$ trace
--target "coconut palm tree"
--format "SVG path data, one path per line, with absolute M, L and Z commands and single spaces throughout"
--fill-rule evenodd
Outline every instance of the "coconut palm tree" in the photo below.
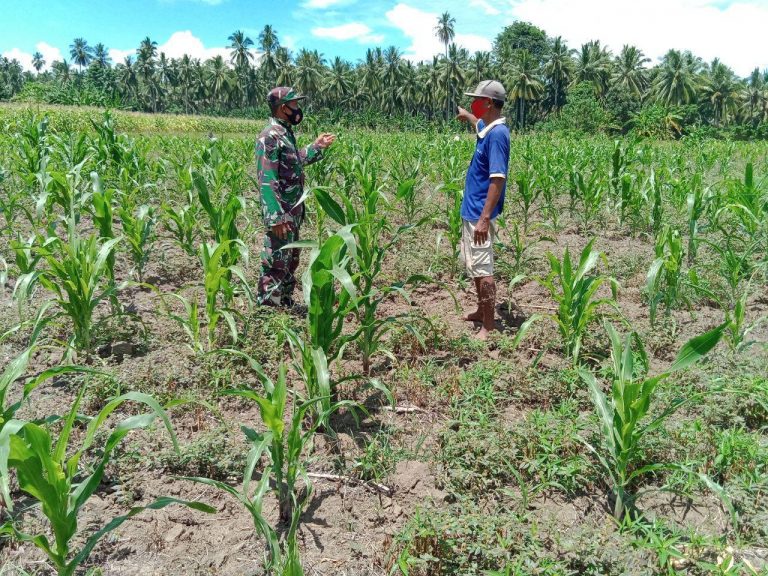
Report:
M 522 49 L 517 52 L 511 75 L 507 80 L 507 84 L 509 88 L 509 98 L 516 102 L 518 125 L 520 129 L 524 129 L 525 125 L 526 109 L 526 102 L 540 99 L 544 91 L 544 87 L 538 77 L 535 60 L 527 49 Z
M 442 85 L 445 91 L 446 105 L 446 120 L 453 116 L 456 104 L 459 87 L 465 85 L 465 73 L 462 64 L 462 60 L 466 60 L 467 52 L 459 49 L 454 43 L 449 46 L 448 55 L 440 63 Z
M 701 87 L 701 96 L 706 99 L 712 107 L 713 116 L 716 126 L 727 120 L 729 114 L 736 110 L 738 92 L 739 90 L 736 76 L 731 69 L 726 66 L 716 57 L 709 67 L 709 73 L 705 79 Z
M 260 33 L 258 39 L 260 49 L 263 53 L 260 60 L 260 68 L 263 72 L 267 84 L 273 85 L 276 77 L 277 63 L 275 56 L 276 51 L 280 46 L 276 31 L 274 30 L 272 26 L 267 24 Z
M 384 110 L 389 113 L 393 113 L 398 106 L 399 101 L 398 90 L 401 80 L 401 73 L 402 59 L 401 54 L 398 48 L 394 46 L 390 46 L 384 52 L 384 67 L 383 84 L 386 88 L 386 93 L 382 95 L 384 99 Z
M 105 68 L 109 67 L 111 63 L 111 59 L 108 54 L 108 50 L 103 43 L 97 43 L 93 48 L 93 62 L 100 68 Z
M 656 75 L 652 87 L 656 100 L 665 105 L 679 105 L 692 103 L 696 101 L 699 84 L 698 71 L 697 67 L 698 63 L 690 54 L 686 55 L 676 50 L 670 50 L 665 54 L 660 65 L 656 71 Z
M 437 24 L 434 29 L 436 35 L 439 40 L 445 46 L 445 57 L 448 58 L 448 46 L 455 36 L 454 24 L 455 25 L 455 19 L 446 11 L 439 16 Z
M 190 101 L 192 90 L 194 74 L 194 68 L 192 60 L 188 54 L 184 54 L 179 62 L 178 71 L 178 83 L 181 89 L 182 97 L 186 113 L 190 113 Z
M 157 54 L 157 42 L 153 41 L 148 37 L 141 41 L 137 52 L 137 58 L 134 68 L 142 84 L 140 92 L 147 100 L 147 107 L 156 113 L 161 93 L 159 84 L 155 74 L 155 58 Z
M 420 85 L 416 69 L 411 61 L 405 60 L 401 66 L 400 76 L 401 78 L 400 84 L 397 89 L 397 96 L 402 108 L 403 112 L 414 114 L 416 111 L 416 103 L 418 102 L 420 93 L 425 91 L 422 85 Z
M 334 105 L 340 105 L 346 101 L 352 90 L 352 80 L 351 65 L 337 56 L 334 59 L 330 66 L 329 72 L 324 85 L 323 91 L 326 96 L 328 102 Z
M 552 87 L 553 97 L 553 107 L 556 113 L 560 110 L 560 93 L 571 81 L 573 70 L 573 62 L 571 56 L 572 50 L 569 49 L 560 36 L 557 36 L 554 40 L 543 70 L 547 83 Z
M 619 56 L 614 59 L 614 63 L 612 79 L 613 84 L 618 86 L 639 98 L 643 95 L 648 85 L 647 71 L 643 65 L 651 61 L 645 56 L 641 50 L 634 46 L 624 45 Z
M 746 108 L 749 110 L 748 115 L 749 120 L 755 125 L 757 124 L 755 115 L 755 111 L 760 109 L 761 100 L 764 92 L 765 84 L 763 76 L 760 72 L 759 68 L 755 68 L 750 75 L 744 87 L 742 94 L 742 98 Z
M 66 59 L 61 60 L 63 61 L 54 61 L 51 65 L 51 69 L 53 72 L 54 76 L 60 84 L 65 85 L 70 81 L 71 77 L 71 73 L 70 66 Z
M 297 55 L 295 64 L 296 68 L 296 83 L 299 90 L 302 94 L 313 96 L 319 92 L 322 85 L 322 79 L 325 72 L 324 61 L 321 54 L 315 50 L 310 51 L 306 49 L 301 49 Z
M 86 40 L 82 38 L 75 38 L 69 47 L 70 51 L 70 55 L 74 63 L 77 64 L 79 68 L 79 72 L 82 72 L 82 68 L 90 63 L 93 57 L 92 48 L 88 44 Z
M 291 86 L 294 84 L 295 74 L 295 68 L 293 64 L 291 53 L 287 48 L 280 46 L 275 50 L 276 74 L 276 84 L 280 85 Z
M 362 86 L 368 96 L 370 103 L 380 103 L 381 99 L 384 64 L 384 58 L 381 48 L 377 47 L 373 49 L 367 49 L 364 61 L 362 65 L 361 80 Z
M 135 67 L 131 56 L 126 56 L 123 63 L 117 66 L 118 80 L 121 92 L 126 96 L 136 98 L 138 95 L 139 82 Z
M 43 67 L 45 66 L 45 61 L 42 54 L 37 50 L 33 55 L 32 64 L 36 71 L 38 75 Z
M 231 34 L 228 38 L 232 50 L 230 54 L 230 61 L 236 68 L 245 69 L 250 63 L 254 56 L 250 51 L 250 47 L 253 46 L 253 42 L 250 38 L 246 36 L 244 32 L 237 30 Z
M 491 54 L 486 51 L 477 51 L 471 59 L 470 61 L 471 71 L 471 84 L 477 84 L 484 79 L 488 78 L 490 74 L 491 64 Z
M 210 103 L 221 102 L 227 94 L 229 89 L 229 79 L 228 70 L 222 55 L 218 55 L 206 62 L 208 70 L 207 75 L 207 84 L 209 89 Z
M 572 84 L 583 82 L 591 82 L 595 88 L 597 97 L 601 97 L 607 92 L 610 75 L 610 55 L 605 47 L 602 48 L 599 41 L 591 41 L 582 45 L 581 50 L 576 54 L 574 78 Z

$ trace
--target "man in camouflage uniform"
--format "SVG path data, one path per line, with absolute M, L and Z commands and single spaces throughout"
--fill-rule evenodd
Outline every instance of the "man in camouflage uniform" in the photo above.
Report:
M 277 87 L 270 91 L 267 98 L 272 116 L 268 124 L 258 137 L 256 145 L 257 174 L 265 233 L 258 293 L 258 303 L 273 306 L 293 306 L 292 296 L 296 280 L 294 275 L 299 263 L 299 249 L 281 250 L 282 247 L 299 239 L 299 231 L 305 211 L 302 199 L 304 184 L 303 167 L 322 158 L 323 152 L 336 138 L 330 134 L 322 134 L 309 146 L 299 149 L 292 129 L 302 121 L 303 113 L 298 104 L 306 96 L 300 96 L 291 87 Z

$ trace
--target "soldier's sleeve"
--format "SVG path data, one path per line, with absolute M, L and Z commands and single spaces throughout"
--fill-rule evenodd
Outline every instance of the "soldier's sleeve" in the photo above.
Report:
M 258 183 L 261 201 L 262 214 L 265 226 L 270 227 L 283 222 L 285 214 L 281 202 L 281 194 L 279 176 L 279 169 L 280 147 L 275 138 L 267 136 L 257 140 L 256 150 Z
M 313 143 L 299 150 L 299 155 L 300 161 L 302 165 L 308 165 L 313 163 L 323 158 L 323 150 L 319 147 Z

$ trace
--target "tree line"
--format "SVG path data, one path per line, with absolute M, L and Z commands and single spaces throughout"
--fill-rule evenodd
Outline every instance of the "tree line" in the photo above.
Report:
M 486 78 L 500 78 L 508 92 L 507 114 L 519 130 L 538 125 L 618 132 L 633 130 L 659 135 L 673 135 L 692 130 L 731 131 L 746 137 L 768 137 L 768 71 L 755 70 L 744 79 L 717 58 L 708 63 L 688 51 L 669 50 L 655 66 L 639 48 L 625 44 L 617 54 L 596 40 L 573 49 L 560 37 L 550 38 L 543 29 L 521 21 L 507 27 L 496 37 L 491 51 L 470 52 L 453 43 L 455 20 L 447 11 L 437 19 L 433 33 L 444 45 L 444 53 L 427 62 L 413 63 L 396 46 L 369 48 L 356 64 L 338 57 L 329 60 L 316 50 L 303 48 L 294 53 L 281 44 L 272 25 L 265 25 L 255 41 L 239 30 L 228 36 L 229 57 L 217 56 L 205 61 L 187 56 L 168 58 L 149 37 L 141 41 L 135 53 L 114 64 L 102 42 L 92 46 L 83 38 L 75 38 L 69 48 L 70 59 L 52 62 L 48 71 L 42 72 L 47 63 L 39 52 L 33 55 L 34 72 L 23 71 L 19 61 L 0 58 L 0 99 L 118 107 L 137 111 L 231 115 L 264 114 L 266 92 L 274 85 L 292 85 L 309 96 L 313 111 L 337 118 L 347 116 L 409 119 L 412 124 L 442 122 L 453 117 L 457 103 L 462 103 L 462 93 Z

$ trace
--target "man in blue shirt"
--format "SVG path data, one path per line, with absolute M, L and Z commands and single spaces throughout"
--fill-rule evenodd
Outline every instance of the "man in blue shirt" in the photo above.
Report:
M 510 150 L 510 132 L 501 113 L 507 95 L 501 82 L 486 80 L 480 83 L 474 92 L 465 94 L 473 97 L 471 112 L 459 107 L 457 119 L 474 124 L 477 134 L 476 148 L 467 173 L 461 211 L 463 230 L 461 253 L 469 277 L 474 278 L 478 296 L 478 306 L 476 311 L 466 316 L 464 320 L 483 323 L 477 337 L 483 341 L 494 328 L 496 288 L 493 276 L 493 243 L 495 235 L 495 219 L 502 211 L 504 202 Z

